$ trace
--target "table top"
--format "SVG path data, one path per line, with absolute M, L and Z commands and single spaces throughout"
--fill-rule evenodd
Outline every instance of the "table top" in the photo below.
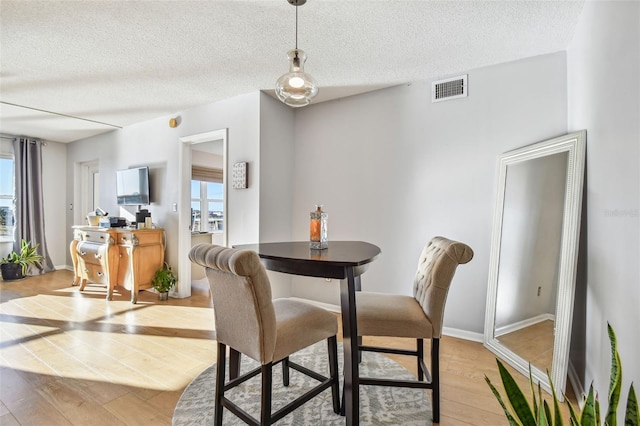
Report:
M 291 274 L 315 277 L 334 278 L 341 280 L 341 303 L 344 349 L 345 399 L 346 425 L 358 424 L 359 420 L 358 383 L 358 356 L 357 321 L 355 309 L 355 291 L 359 290 L 360 284 L 360 275 L 368 268 L 370 264 L 381 252 L 380 248 L 370 243 L 359 241 L 328 241 L 328 248 L 321 250 L 311 249 L 308 241 L 296 241 L 294 242 L 281 242 L 237 245 L 233 248 L 244 250 L 252 250 L 256 252 L 267 270 Z
M 235 245 L 234 248 L 239 249 L 256 251 L 267 269 L 286 273 L 309 276 L 345 279 L 345 268 L 352 268 L 356 275 L 360 275 L 381 252 L 380 248 L 370 243 L 359 241 L 328 241 L 328 248 L 321 250 L 311 249 L 308 241 L 295 241 L 291 242 L 281 242 Z

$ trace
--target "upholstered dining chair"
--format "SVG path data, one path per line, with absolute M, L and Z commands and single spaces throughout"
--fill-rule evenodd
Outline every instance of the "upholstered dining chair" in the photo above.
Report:
M 465 244 L 442 237 L 435 237 L 423 248 L 418 264 L 413 286 L 413 296 L 396 295 L 366 292 L 356 292 L 356 300 L 358 336 L 389 336 L 416 339 L 416 350 L 407 350 L 359 345 L 359 356 L 365 351 L 417 356 L 418 381 L 411 381 L 360 377 L 359 381 L 360 385 L 373 385 L 424 388 L 432 390 L 433 422 L 440 423 L 439 342 L 442 335 L 444 309 L 448 291 L 457 266 L 469 262 L 473 256 L 473 250 Z M 424 363 L 423 339 L 431 339 L 431 373 Z
M 266 271 L 255 251 L 239 250 L 208 244 L 197 244 L 190 250 L 189 257 L 191 261 L 204 267 L 211 289 L 217 339 L 217 363 L 215 393 L 215 425 L 222 425 L 224 407 L 248 424 L 255 425 L 271 425 L 325 390 L 331 387 L 334 412 L 340 413 L 337 354 L 337 317 L 326 310 L 302 302 L 286 299 L 272 300 L 271 286 Z M 272 368 L 282 361 L 283 367 L 283 385 L 288 387 L 289 367 L 317 380 L 319 384 L 276 412 L 271 414 Z M 226 392 L 261 373 L 261 409 L 260 420 L 256 419 L 225 396 Z M 289 360 L 289 355 L 325 339 L 328 343 L 329 377 L 310 370 Z M 260 367 L 226 382 L 226 347 L 245 355 L 260 363 Z

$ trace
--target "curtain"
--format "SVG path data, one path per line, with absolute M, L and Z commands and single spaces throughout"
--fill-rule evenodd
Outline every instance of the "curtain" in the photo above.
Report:
M 198 166 L 192 166 L 192 180 L 197 180 L 202 181 L 223 183 L 223 170 L 204 167 Z
M 28 275 L 41 274 L 55 270 L 53 264 L 48 253 L 45 236 L 44 212 L 42 182 L 42 141 L 28 138 L 15 138 L 13 142 L 15 167 L 15 186 L 16 206 L 15 210 L 16 226 L 14 246 L 14 251 L 19 251 L 22 240 L 30 241 L 32 245 L 39 244 L 38 253 L 44 257 L 40 268 L 30 267 L 27 272 Z

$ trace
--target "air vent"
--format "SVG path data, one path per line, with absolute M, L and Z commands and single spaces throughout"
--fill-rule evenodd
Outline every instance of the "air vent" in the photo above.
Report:
M 467 74 L 462 76 L 460 76 L 438 81 L 432 82 L 432 102 L 437 102 L 459 98 L 463 97 L 467 97 L 468 88 L 467 85 Z

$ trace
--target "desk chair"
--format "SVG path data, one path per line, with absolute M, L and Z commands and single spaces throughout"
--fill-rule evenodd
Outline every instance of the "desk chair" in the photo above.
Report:
M 238 250 L 204 243 L 194 246 L 189 253 L 190 260 L 204 267 L 210 286 L 214 309 L 215 327 L 217 335 L 217 363 L 215 397 L 215 425 L 223 425 L 223 408 L 227 409 L 250 425 L 271 425 L 328 388 L 332 390 L 334 412 L 339 413 L 340 409 L 337 356 L 337 319 L 335 315 L 323 309 L 301 302 L 285 299 L 272 300 L 270 282 L 256 252 L 245 250 Z M 283 386 L 288 385 L 290 367 L 319 381 L 318 385 L 276 412 L 271 414 L 272 367 L 282 362 L 283 367 Z M 225 392 L 261 373 L 262 386 L 260 419 L 255 419 L 225 396 Z M 328 343 L 329 378 L 314 372 L 289 360 L 289 355 L 325 339 Z M 225 382 L 226 346 L 259 362 L 261 366 L 249 372 Z
M 405 381 L 360 377 L 359 381 L 360 385 L 371 385 L 409 387 L 432 389 L 433 422 L 439 423 L 440 414 L 439 375 L 439 341 L 442 334 L 444 308 L 448 291 L 457 266 L 469 262 L 474 255 L 470 246 L 441 237 L 434 237 L 424 248 L 420 257 L 413 287 L 413 297 L 409 296 L 364 292 L 356 292 L 356 299 L 358 336 L 391 336 L 409 338 L 416 338 L 417 346 L 416 351 L 388 348 L 383 348 L 360 345 L 358 356 L 363 351 L 367 351 L 417 356 L 418 381 Z M 423 339 L 431 339 L 431 375 L 424 361 Z

